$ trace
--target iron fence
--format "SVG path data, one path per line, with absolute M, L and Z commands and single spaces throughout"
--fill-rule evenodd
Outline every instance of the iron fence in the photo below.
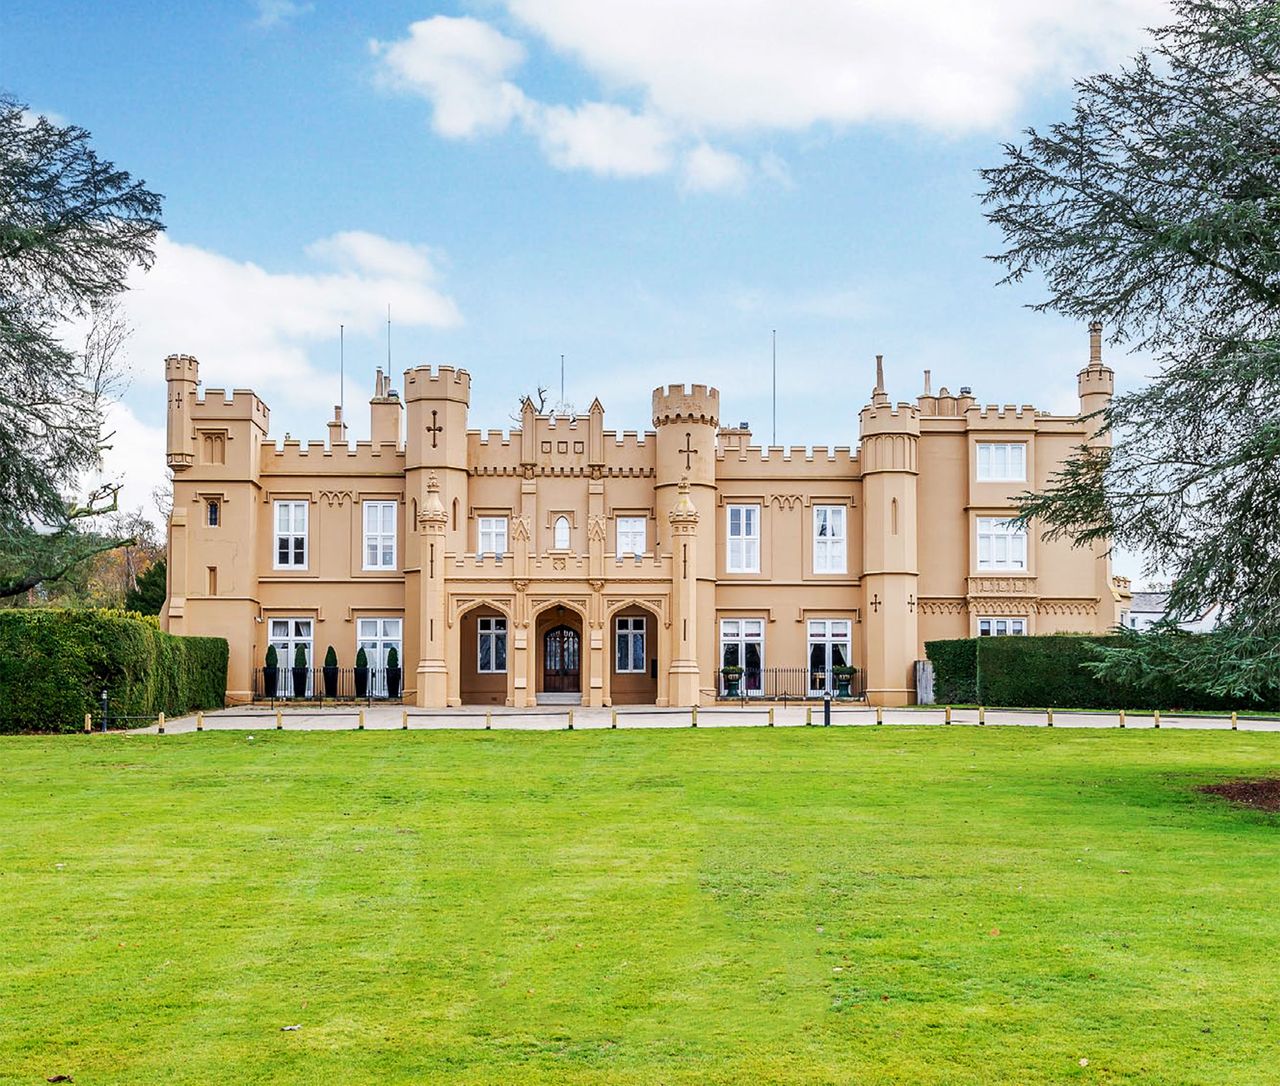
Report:
M 330 702 L 381 702 L 400 703 L 403 695 L 403 670 L 383 668 L 263 668 L 254 668 L 252 701 L 321 703 Z
M 831 669 L 817 669 L 802 667 L 767 667 L 755 669 L 745 669 L 738 674 L 724 669 L 718 673 L 718 699 L 746 702 L 753 700 L 786 702 L 791 701 L 821 700 L 828 696 L 837 700 L 866 701 L 865 671 L 851 668 L 847 674 Z

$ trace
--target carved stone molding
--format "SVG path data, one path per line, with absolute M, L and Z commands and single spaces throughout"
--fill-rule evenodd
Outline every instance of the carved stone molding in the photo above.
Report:
M 1034 597 L 1037 593 L 1037 578 L 1026 576 L 1012 576 L 987 575 L 968 578 L 968 596 L 975 597 L 1017 595 L 1021 597 Z
M 967 602 L 963 600 L 952 600 L 920 599 L 918 603 L 919 611 L 924 614 L 945 615 L 958 615 L 966 613 L 968 606 Z
M 593 515 L 588 518 L 588 539 L 591 541 L 598 541 L 603 542 L 606 538 L 606 528 L 605 519 L 601 516 L 597 515 Z
M 352 501 L 352 492 L 349 490 L 322 490 L 318 492 L 318 500 L 323 501 L 331 507 L 336 506 L 340 507 L 347 501 Z
M 1038 610 L 1040 614 L 1081 616 L 1096 615 L 1098 608 L 1098 602 L 1093 599 L 1055 599 L 1051 600 L 1041 600 L 1038 605 Z

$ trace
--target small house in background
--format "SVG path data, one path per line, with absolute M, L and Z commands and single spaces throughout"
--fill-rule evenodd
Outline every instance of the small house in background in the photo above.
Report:
M 1130 629 L 1139 632 L 1147 630 L 1164 620 L 1167 614 L 1169 594 L 1167 590 L 1134 591 L 1128 613 L 1122 623 Z M 1215 605 L 1196 618 L 1178 623 L 1179 628 L 1189 632 L 1204 633 L 1212 631 L 1217 625 L 1220 609 Z

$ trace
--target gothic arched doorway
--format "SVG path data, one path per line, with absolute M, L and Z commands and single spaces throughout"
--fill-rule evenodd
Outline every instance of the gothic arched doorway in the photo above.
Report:
M 544 633 L 542 658 L 543 666 L 542 689 L 544 693 L 581 694 L 581 639 L 578 629 L 563 624 L 552 627 Z

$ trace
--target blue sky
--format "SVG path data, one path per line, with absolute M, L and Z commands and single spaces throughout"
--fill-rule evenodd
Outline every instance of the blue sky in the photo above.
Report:
M 780 444 L 851 444 L 877 354 L 884 353 L 891 395 L 914 397 L 928 367 L 936 385 L 972 385 L 979 399 L 1069 410 L 1087 346 L 1085 329 L 1026 309 L 1036 287 L 996 287 L 998 235 L 982 220 L 977 169 L 998 162 L 1001 142 L 1068 113 L 1071 80 L 1130 56 L 1163 12 L 1154 0 L 925 2 L 921 0 L 477 0 L 471 3 L 222 2 L 218 4 L 8 2 L 0 19 L 0 87 L 38 109 L 89 128 L 100 152 L 164 193 L 167 232 L 155 267 L 131 292 L 133 382 L 114 418 L 121 434 L 112 467 L 126 476 L 126 503 L 143 506 L 162 471 L 164 353 L 195 352 L 207 387 L 253 385 L 272 406 L 274 431 L 318 439 L 337 392 L 337 324 L 347 324 L 347 403 L 355 437 L 365 436 L 373 367 L 385 361 L 385 304 L 393 303 L 393 372 L 425 362 L 461 365 L 473 372 L 473 426 L 497 429 L 534 383 L 557 386 L 560 353 L 567 355 L 567 400 L 583 407 L 599 394 L 611 428 L 647 427 L 649 389 L 663 381 L 706 381 L 722 388 L 722 414 L 769 438 L 770 330 L 778 329 Z M 1110 350 L 1123 384 L 1140 378 L 1142 365 Z

